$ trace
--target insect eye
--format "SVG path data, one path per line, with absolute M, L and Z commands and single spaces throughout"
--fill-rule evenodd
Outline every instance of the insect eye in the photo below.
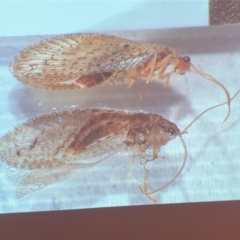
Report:
M 175 130 L 173 128 L 169 128 L 168 130 L 168 134 L 172 136 L 173 135 L 175 134 Z
M 183 58 L 185 62 L 190 62 L 191 60 L 189 56 L 186 56 Z

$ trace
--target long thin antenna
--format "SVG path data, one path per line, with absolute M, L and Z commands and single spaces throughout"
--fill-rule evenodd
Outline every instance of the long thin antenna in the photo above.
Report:
M 204 78 L 208 80 L 213 82 L 221 87 L 224 91 L 227 97 L 228 111 L 228 113 L 226 117 L 223 122 L 225 122 L 229 116 L 230 114 L 231 109 L 230 108 L 230 103 L 231 101 L 229 93 L 227 89 L 219 82 L 214 78 L 211 76 L 205 73 L 201 72 L 192 64 L 191 63 L 191 68 L 195 71 L 191 71 L 196 73 L 198 74 Z
M 204 114 L 210 110 L 221 106 L 229 103 L 229 101 L 222 103 L 211 107 L 205 110 L 194 119 L 182 132 L 183 133 L 185 133 L 190 126 Z M 230 100 L 231 101 L 237 96 L 240 91 L 240 89 L 239 89 Z

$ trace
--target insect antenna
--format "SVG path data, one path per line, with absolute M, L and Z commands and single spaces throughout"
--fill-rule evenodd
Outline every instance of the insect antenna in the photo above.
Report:
M 228 113 L 223 122 L 225 122 L 229 116 L 230 114 L 231 109 L 230 108 L 230 103 L 231 101 L 229 93 L 225 87 L 219 82 L 216 79 L 209 75 L 205 73 L 201 72 L 191 63 L 191 72 L 198 74 L 204 78 L 208 80 L 213 82 L 218 85 L 223 89 L 225 93 L 227 98 L 227 102 L 226 102 L 228 105 Z M 223 105 L 222 103 L 221 105 Z M 210 107 L 209 109 L 211 109 Z
M 187 129 L 195 122 L 204 114 L 210 110 L 214 109 L 215 108 L 219 107 L 226 104 L 230 104 L 228 103 L 233 100 L 238 94 L 240 92 L 240 88 L 233 96 L 233 97 L 229 99 L 229 101 L 213 106 L 205 110 L 200 114 L 189 124 L 187 126 L 182 132 L 182 134 L 187 132 Z
M 180 175 L 186 164 L 187 156 L 187 147 L 185 142 L 182 137 L 182 135 L 187 133 L 187 129 L 195 122 L 204 114 L 208 111 L 212 109 L 216 108 L 229 103 L 231 101 L 240 93 L 240 88 L 233 96 L 232 98 L 229 98 L 229 101 L 213 106 L 207 109 L 200 114 L 181 132 L 179 136 L 184 148 L 184 159 L 181 167 L 174 177 L 168 182 L 162 186 L 152 191 L 144 193 L 147 195 L 152 199 L 152 194 L 163 189 L 168 186 L 173 182 L 174 182 L 179 175 Z M 144 183 L 148 184 L 148 170 L 145 165 L 145 170 Z M 148 188 L 146 187 L 145 187 L 146 189 Z

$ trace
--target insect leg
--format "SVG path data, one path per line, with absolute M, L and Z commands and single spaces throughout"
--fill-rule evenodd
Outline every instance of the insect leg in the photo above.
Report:
M 157 203 L 157 200 L 156 199 L 151 192 L 150 190 L 149 192 L 148 179 L 148 170 L 145 164 L 144 169 L 144 181 L 143 185 L 139 185 L 140 190 L 144 193 L 142 194 L 145 194 L 149 199 L 150 200 L 156 203 Z
M 163 59 L 159 61 L 156 65 L 157 69 L 159 69 L 158 75 L 158 79 L 161 81 L 161 80 L 165 80 L 166 78 L 166 83 L 165 81 L 164 87 L 167 87 L 169 84 L 170 78 L 174 72 L 174 70 L 173 70 L 169 73 L 165 73 L 165 72 L 167 68 L 171 63 L 173 57 L 171 54 L 169 55 Z
M 131 88 L 131 87 L 136 80 L 138 78 L 135 76 L 137 71 L 136 71 L 135 67 L 134 69 L 130 69 L 128 72 L 127 76 L 127 80 L 126 81 L 129 88 Z
M 146 65 L 144 68 L 144 72 L 147 73 L 149 72 L 148 77 L 146 83 L 148 84 L 152 79 L 154 70 L 156 65 L 157 59 L 157 55 L 155 55 Z

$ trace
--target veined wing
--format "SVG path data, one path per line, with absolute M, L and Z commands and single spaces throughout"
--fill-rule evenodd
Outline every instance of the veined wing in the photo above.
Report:
M 58 36 L 41 42 L 27 48 L 18 55 L 10 67 L 10 69 L 14 76 L 20 81 L 28 85 L 39 88 L 52 89 L 66 89 L 82 87 L 74 82 L 81 77 L 106 72 L 110 74 L 114 72 L 118 72 L 117 78 L 121 79 L 120 82 L 122 82 L 126 75 L 128 69 L 136 66 L 149 60 L 153 55 L 162 51 L 166 48 L 159 45 L 147 44 L 132 41 L 112 36 L 96 34 L 80 34 L 76 35 L 72 35 Z M 113 83 L 119 83 L 116 79 Z

